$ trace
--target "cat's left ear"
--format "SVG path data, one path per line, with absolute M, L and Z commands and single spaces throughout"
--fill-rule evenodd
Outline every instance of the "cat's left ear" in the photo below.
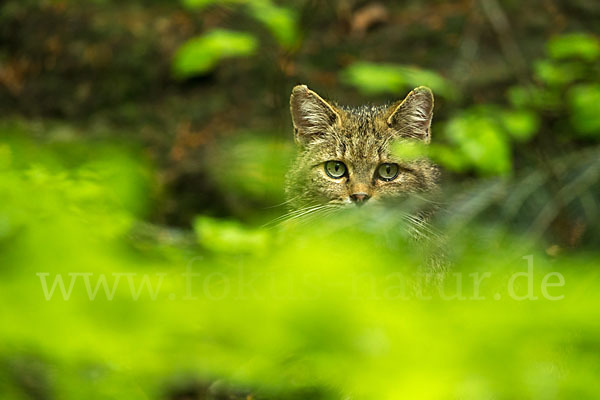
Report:
M 430 128 L 433 114 L 434 102 L 433 92 L 428 87 L 420 86 L 411 91 L 404 100 L 396 103 L 390 107 L 386 116 L 386 122 L 389 128 L 393 130 L 396 136 L 417 139 L 429 143 L 431 138 L 431 130 Z

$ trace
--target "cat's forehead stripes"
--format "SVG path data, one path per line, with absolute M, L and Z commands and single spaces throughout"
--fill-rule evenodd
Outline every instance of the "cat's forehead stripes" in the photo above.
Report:
M 340 140 L 344 143 L 340 145 L 343 146 L 345 150 L 342 155 L 344 159 L 352 161 L 359 161 L 364 160 L 372 162 L 378 160 L 380 155 L 380 149 L 384 142 L 381 139 L 375 140 L 367 135 L 361 135 L 360 133 L 356 133 L 349 138 L 345 136 Z
M 335 146 L 337 150 L 336 154 L 340 159 L 355 162 L 367 161 L 368 163 L 377 162 L 387 150 L 387 145 L 389 134 L 385 132 L 385 125 L 381 122 L 385 108 L 384 106 L 363 106 L 358 108 L 341 108 L 344 112 L 341 124 L 341 129 L 334 138 L 336 142 Z

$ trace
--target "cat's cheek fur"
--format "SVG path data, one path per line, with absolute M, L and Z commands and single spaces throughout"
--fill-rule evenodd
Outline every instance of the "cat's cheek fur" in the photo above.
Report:
M 347 180 L 345 177 L 338 180 L 327 177 L 324 171 L 320 169 L 313 171 L 311 182 L 311 187 L 316 196 L 323 202 L 326 203 L 333 201 L 343 201 L 347 194 L 346 184 Z

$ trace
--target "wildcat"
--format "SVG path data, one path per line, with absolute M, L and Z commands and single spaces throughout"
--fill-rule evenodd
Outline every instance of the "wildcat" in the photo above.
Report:
M 422 86 L 414 89 L 402 100 L 387 106 L 375 106 L 345 107 L 324 99 L 305 85 L 299 85 L 293 88 L 290 100 L 290 107 L 297 147 L 297 156 L 286 178 L 286 193 L 292 208 L 309 210 L 320 205 L 343 207 L 358 206 L 406 197 L 411 194 L 426 193 L 434 190 L 439 173 L 437 167 L 429 160 L 424 158 L 409 160 L 400 159 L 392 152 L 392 144 L 418 142 L 429 144 L 431 135 L 430 128 L 433 113 L 434 99 L 430 89 Z

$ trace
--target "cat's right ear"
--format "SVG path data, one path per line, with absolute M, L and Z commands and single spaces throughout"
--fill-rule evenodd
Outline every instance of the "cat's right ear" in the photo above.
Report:
M 292 119 L 294 127 L 295 140 L 297 144 L 304 145 L 332 130 L 332 128 L 341 124 L 341 118 L 338 110 L 305 85 L 298 85 L 293 88 L 290 100 L 290 107 Z

